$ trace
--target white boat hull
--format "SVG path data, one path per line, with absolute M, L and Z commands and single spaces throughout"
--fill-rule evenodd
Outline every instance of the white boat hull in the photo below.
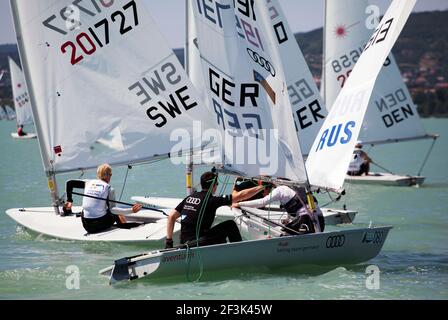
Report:
M 395 175 L 387 173 L 371 173 L 367 176 L 364 175 L 360 176 L 351 176 L 347 175 L 345 181 L 349 183 L 358 184 L 378 185 L 391 186 L 419 186 L 424 183 L 425 177 L 423 176 L 411 176 Z
M 187 274 L 197 275 L 202 266 L 205 273 L 222 270 L 251 270 L 261 268 L 267 268 L 271 269 L 312 266 L 325 267 L 330 266 L 334 267 L 355 264 L 367 261 L 378 255 L 386 239 L 391 226 L 385 227 L 367 228 L 285 237 L 246 241 L 186 249 L 172 249 L 155 251 L 137 256 L 116 260 L 114 265 L 99 271 L 103 275 L 108 276 L 111 284 L 121 281 L 126 281 L 144 278 L 152 279 L 169 278 L 186 278 Z M 185 269 L 190 265 L 190 270 Z
M 321 208 L 323 214 L 325 218 L 326 225 L 334 225 L 346 223 L 352 223 L 355 218 L 357 211 L 326 208 Z M 136 202 L 149 207 L 163 209 L 173 209 L 184 199 L 176 198 L 167 198 L 149 197 L 135 196 L 130 199 Z M 271 211 L 256 209 L 246 209 L 248 210 L 280 223 L 281 219 L 286 217 L 286 213 L 283 211 Z M 217 219 L 232 219 L 241 215 L 241 211 L 237 209 L 233 209 L 229 207 L 222 207 L 217 210 Z M 274 210 L 279 207 L 273 207 Z
M 163 245 L 166 237 L 166 230 L 167 218 L 160 213 L 144 210 L 126 217 L 129 222 L 143 222 L 144 224 L 135 228 L 129 229 L 122 229 L 114 227 L 101 233 L 93 234 L 88 234 L 82 225 L 81 218 L 74 215 L 66 216 L 62 216 L 55 214 L 53 207 L 42 207 L 40 208 L 8 209 L 5 213 L 23 227 L 36 233 L 40 234 L 53 238 L 74 241 L 87 241 L 92 242 L 101 241 L 127 243 L 138 243 L 142 242 L 147 243 L 153 243 L 159 245 Z M 180 224 L 175 223 L 175 233 L 180 232 Z M 82 208 L 76 207 L 72 212 L 80 212 Z M 179 238 L 176 235 L 175 239 Z
M 11 133 L 12 138 L 22 140 L 26 140 L 33 139 L 37 138 L 37 135 L 34 133 L 29 133 L 23 136 L 20 136 L 16 133 Z

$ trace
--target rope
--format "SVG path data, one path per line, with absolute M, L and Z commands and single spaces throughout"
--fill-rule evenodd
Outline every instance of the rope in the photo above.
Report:
M 124 202 L 108 199 L 97 197 L 81 193 L 73 192 L 72 193 L 72 194 L 89 198 L 91 198 L 99 200 L 107 201 L 132 207 L 134 204 Z M 164 211 L 159 209 L 143 206 L 142 207 L 142 208 L 153 211 L 159 212 L 166 216 L 168 216 Z
M 371 161 L 371 163 L 383 170 L 384 170 L 389 173 L 393 175 L 394 175 L 396 174 L 391 171 L 385 168 L 377 163 L 373 161 Z
M 437 138 L 434 138 L 429 150 L 421 167 L 417 175 L 420 176 L 428 160 L 430 155 L 437 140 Z
M 121 201 L 122 197 L 126 184 L 129 171 L 130 169 L 131 171 L 132 167 L 133 166 L 129 165 L 128 164 L 126 173 L 125 178 L 123 184 L 123 186 L 119 197 L 119 201 Z
M 212 194 L 216 181 L 218 177 L 216 175 L 213 179 L 202 204 L 201 203 L 201 208 L 199 213 L 197 222 L 196 227 L 196 247 L 199 248 L 200 229 L 203 219 L 205 210 L 211 194 Z M 187 246 L 186 254 L 187 274 L 186 272 L 187 281 L 191 281 L 190 278 L 190 267 L 191 263 L 190 252 L 190 248 L 191 247 Z M 200 271 L 198 277 L 192 282 L 197 282 L 202 278 L 203 272 L 203 267 L 202 258 L 199 249 L 198 251 L 198 259 L 199 267 Z

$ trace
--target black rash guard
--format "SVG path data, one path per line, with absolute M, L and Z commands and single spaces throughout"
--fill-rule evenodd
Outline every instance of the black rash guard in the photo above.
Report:
M 203 191 L 194 193 L 186 198 L 176 207 L 176 211 L 181 214 L 181 243 L 196 239 L 196 228 L 201 210 L 208 191 Z M 200 228 L 199 237 L 203 236 L 211 227 L 215 218 L 217 209 L 222 206 L 231 205 L 232 203 L 232 197 L 231 195 L 220 197 L 210 195 L 205 208 L 203 210 L 203 216 Z

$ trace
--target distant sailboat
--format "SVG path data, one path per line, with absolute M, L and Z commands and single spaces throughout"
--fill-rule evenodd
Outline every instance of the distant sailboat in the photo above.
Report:
M 64 173 L 86 171 L 106 162 L 113 166 L 135 165 L 178 156 L 190 152 L 191 148 L 202 147 L 202 138 L 193 135 L 194 120 L 210 123 L 209 114 L 172 50 L 168 46 L 150 16 L 141 3 L 133 0 L 123 0 L 92 2 L 80 11 L 82 23 L 75 19 L 70 23 L 65 19 L 73 6 L 71 0 L 45 0 L 30 2 L 26 0 L 10 0 L 21 57 L 28 86 L 43 164 L 48 181 L 53 207 L 8 209 L 7 214 L 25 228 L 55 238 L 86 241 L 139 242 L 162 242 L 166 235 L 166 219 L 160 211 L 155 213 L 145 210 L 129 216 L 128 221 L 144 222 L 140 226 L 130 229 L 115 228 L 96 234 L 86 234 L 79 217 L 74 215 L 64 216 L 60 213 L 64 198 L 60 196 L 55 177 Z M 178 149 L 176 153 L 171 152 L 179 142 L 171 139 L 171 134 L 179 128 L 192 137 L 188 149 Z M 110 131 L 121 139 L 119 148 L 91 148 L 100 139 L 108 136 Z M 180 229 L 176 224 L 175 231 Z
M 31 105 L 24 74 L 17 64 L 9 57 L 9 62 L 11 78 L 11 83 L 13 92 L 14 102 L 16 113 L 17 126 L 22 127 L 26 125 L 30 125 L 34 124 L 33 119 Z M 24 135 L 19 135 L 16 131 L 10 135 L 16 139 L 33 139 L 38 137 L 35 133 L 27 133 Z
M 322 90 L 327 107 L 331 108 L 342 88 L 345 84 L 352 70 L 377 23 L 377 17 L 366 11 L 368 0 L 339 0 L 337 1 L 326 1 L 324 37 L 324 62 Z M 379 76 L 376 82 L 359 137 L 364 145 L 374 145 L 422 139 L 433 139 L 430 152 L 438 136 L 426 133 L 410 94 L 403 80 L 397 64 L 391 53 L 386 60 Z M 429 154 L 416 176 L 387 173 L 372 173 L 367 176 L 348 176 L 346 181 L 354 183 L 393 185 L 421 185 L 425 178 L 421 174 Z M 377 35 L 378 40 L 383 36 Z
M 6 119 L 9 120 L 15 120 L 17 116 L 16 117 L 16 113 L 12 107 L 8 105 L 4 106 L 4 107 L 6 114 Z
M 269 23 L 271 17 L 265 3 L 257 2 L 248 8 L 237 2 L 228 0 L 219 2 L 219 11 L 205 11 L 200 2 L 193 1 L 198 37 L 198 43 L 205 79 L 224 79 L 231 81 L 231 88 L 238 88 L 239 84 L 251 85 L 255 82 L 260 84 L 259 99 L 251 100 L 250 104 L 233 108 L 230 91 L 222 97 L 213 82 L 206 81 L 210 100 L 228 112 L 251 111 L 255 103 L 272 117 L 272 124 L 282 120 L 279 136 L 284 138 L 279 155 L 281 164 L 273 175 L 281 174 L 296 183 L 308 185 L 307 171 L 311 185 L 318 187 L 341 189 L 353 147 L 358 136 L 374 84 L 382 63 L 397 39 L 415 3 L 411 0 L 395 0 L 384 17 L 384 21 L 393 20 L 388 36 L 365 50 L 347 85 L 338 97 L 334 107 L 328 115 L 310 151 L 305 167 L 301 154 L 297 157 L 284 151 L 300 149 L 294 127 L 288 95 L 281 84 L 285 79 L 280 60 L 280 55 L 273 43 L 275 35 L 259 25 Z M 256 268 L 264 267 L 273 268 L 314 265 L 331 266 L 357 263 L 369 260 L 379 253 L 391 227 L 364 228 L 304 235 L 297 235 L 221 244 L 202 247 L 180 248 L 154 251 L 116 260 L 115 264 L 99 272 L 109 277 L 111 283 L 147 278 L 181 277 L 190 271 L 185 266 L 195 266 L 202 270 L 216 270 Z M 326 140 L 330 130 L 341 126 L 340 121 L 346 124 L 343 135 L 334 140 Z M 248 49 L 252 50 L 271 64 L 276 71 L 274 76 L 265 63 L 259 64 Z M 223 130 L 234 129 L 235 121 L 230 124 L 221 117 L 217 118 Z M 238 164 L 236 172 L 251 177 L 244 171 L 256 169 L 246 164 Z M 224 172 L 232 173 L 233 162 L 231 167 L 224 165 Z M 241 28 L 235 28 L 235 14 Z M 270 124 L 269 118 L 263 118 L 263 124 Z M 233 119 L 240 119 L 242 115 L 238 113 Z M 361 101 L 352 98 L 361 96 Z
M 7 120 L 7 115 L 5 110 L 2 105 L 1 107 L 0 105 L 0 120 Z

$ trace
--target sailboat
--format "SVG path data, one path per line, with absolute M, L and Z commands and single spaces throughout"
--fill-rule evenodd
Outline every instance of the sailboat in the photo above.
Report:
M 396 174 L 376 163 L 371 163 L 388 172 L 372 172 L 368 175 L 356 176 L 347 176 L 346 181 L 351 183 L 374 184 L 396 186 L 403 186 L 422 185 L 425 179 L 421 174 L 436 141 L 438 135 L 428 134 L 424 128 L 408 89 L 402 78 L 399 68 L 392 54 L 387 57 L 375 85 L 370 103 L 363 124 L 359 138 L 363 145 L 369 145 L 374 146 L 383 144 L 426 139 L 432 139 L 433 141 L 422 165 L 416 175 Z M 331 107 L 350 74 L 372 32 L 371 28 L 375 28 L 378 19 L 366 10 L 369 4 L 367 0 L 342 0 L 340 1 L 326 1 L 325 14 L 324 41 L 324 55 L 323 84 L 322 91 L 327 106 Z
M 160 210 L 156 212 L 145 210 L 129 216 L 127 220 L 141 222 L 140 226 L 130 229 L 113 228 L 99 234 L 87 234 L 78 215 L 65 216 L 60 213 L 64 199 L 59 194 L 56 178 L 66 173 L 83 172 L 93 169 L 105 162 L 114 167 L 141 164 L 184 155 L 194 148 L 202 148 L 203 144 L 201 137 L 193 135 L 194 121 L 201 121 L 205 124 L 210 123 L 209 114 L 172 50 L 168 46 L 151 17 L 142 4 L 134 0 L 94 1 L 81 7 L 68 0 L 46 0 L 31 2 L 24 0 L 11 0 L 12 13 L 31 103 L 44 170 L 47 176 L 51 199 L 51 207 L 9 209 L 5 213 L 19 224 L 30 230 L 50 237 L 68 240 L 159 243 L 166 238 L 166 219 Z M 123 148 L 93 147 L 99 139 L 108 137 L 111 131 L 120 136 Z M 187 149 L 173 148 L 179 143 L 170 136 L 179 128 L 191 136 Z M 79 206 L 72 211 L 80 212 Z M 175 232 L 180 229 L 176 223 Z
M 12 121 L 10 120 L 15 120 L 16 118 L 16 113 L 12 107 L 8 105 L 5 105 L 4 108 L 6 115 L 6 119 Z
M 0 105 L 0 120 L 5 120 L 7 119 L 7 115 L 5 110 L 2 105 L 1 107 Z
M 276 40 L 283 65 L 288 66 L 284 68 L 288 94 L 291 102 L 292 115 L 303 155 L 308 155 L 311 145 L 327 114 L 326 108 L 303 55 L 278 2 L 269 0 L 269 9 L 271 13 L 271 23 L 263 27 L 272 28 L 276 34 Z M 186 1 L 186 48 L 185 52 L 186 70 L 195 86 L 199 88 L 206 88 L 201 63 L 201 59 L 198 46 L 198 37 L 195 22 L 193 18 L 193 9 L 191 1 Z M 357 211 L 323 207 L 322 211 L 327 225 L 332 225 L 346 223 L 352 223 L 355 218 Z M 181 202 L 182 198 L 168 198 L 145 196 L 133 196 L 132 200 L 145 205 L 165 209 L 173 209 Z M 252 212 L 258 215 L 269 216 L 270 219 L 280 222 L 285 213 L 276 206 L 271 206 L 273 210 L 256 210 L 247 207 L 247 212 Z M 222 207 L 217 212 L 218 219 L 227 219 L 242 216 L 241 210 Z M 191 187 L 192 163 L 187 168 L 187 178 L 188 184 L 187 189 Z M 206 90 L 202 90 L 203 99 L 206 99 Z
M 14 103 L 16 112 L 16 116 L 17 126 L 30 125 L 34 123 L 32 113 L 28 92 L 26 85 L 25 78 L 22 71 L 16 63 L 9 57 L 9 62 L 11 77 L 11 82 L 13 91 Z M 38 136 L 34 133 L 28 133 L 24 135 L 20 136 L 15 132 L 10 135 L 16 139 L 34 139 Z
M 299 235 L 253 240 L 200 247 L 158 250 L 116 260 L 115 264 L 100 271 L 104 275 L 108 276 L 111 284 L 144 278 L 180 277 L 191 271 L 187 266 L 195 266 L 202 270 L 225 270 L 232 269 L 245 270 L 256 267 L 279 268 L 283 267 L 319 265 L 334 266 L 363 262 L 375 257 L 381 249 L 392 226 L 350 229 L 312 234 L 304 236 Z M 205 77 L 213 70 L 221 77 L 231 78 L 236 87 L 240 81 L 248 85 L 260 79 L 264 90 L 260 90 L 260 98 L 258 107 L 269 112 L 274 123 L 281 119 L 283 124 L 278 135 L 284 138 L 282 151 L 300 149 L 294 128 L 288 96 L 281 83 L 285 81 L 278 51 L 272 44 L 275 36 L 273 32 L 267 32 L 259 26 L 270 21 L 269 9 L 261 1 L 246 9 L 238 3 L 229 0 L 220 2 L 219 14 L 210 17 L 210 9 L 205 15 L 200 3 L 194 2 L 194 12 L 199 38 L 198 42 Z M 351 78 L 337 100 L 322 126 L 311 150 L 305 166 L 301 157 L 295 157 L 292 152 L 279 161 L 283 165 L 296 164 L 291 172 L 282 165 L 276 171 L 297 183 L 306 183 L 308 174 L 310 183 L 316 187 L 339 189 L 343 184 L 351 153 L 369 102 L 374 83 L 384 60 L 398 37 L 416 1 L 394 0 L 382 21 L 394 21 L 388 27 L 388 36 L 366 48 L 354 70 Z M 241 54 L 249 49 L 253 50 L 266 59 L 276 71 L 276 76 L 259 64 L 250 62 L 251 57 Z M 348 121 L 343 136 L 323 141 L 331 128 L 343 127 L 338 123 Z M 231 107 L 225 105 L 211 83 L 209 87 L 211 99 L 224 108 Z M 231 172 L 236 165 L 239 170 L 245 170 L 245 164 L 233 164 L 224 166 L 224 171 Z M 234 24 L 235 13 L 239 22 L 245 29 L 236 29 Z M 248 74 L 256 75 L 260 71 L 261 77 L 256 76 L 250 81 Z

